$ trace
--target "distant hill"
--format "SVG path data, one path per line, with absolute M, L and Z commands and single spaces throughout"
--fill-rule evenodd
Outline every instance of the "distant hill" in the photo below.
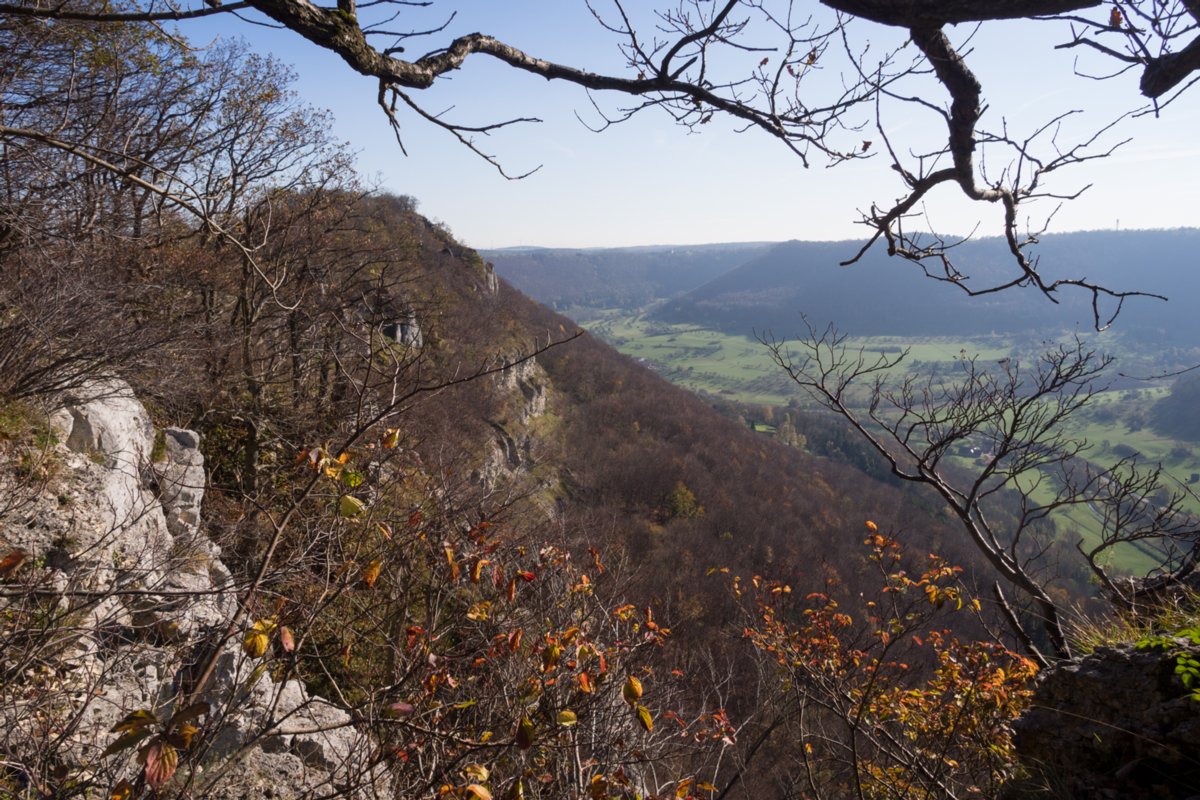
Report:
M 679 298 L 662 305 L 654 315 L 666 322 L 691 323 L 739 334 L 770 329 L 785 336 L 796 332 L 803 312 L 817 325 L 835 321 L 841 329 L 860 335 L 968 335 L 1071 328 L 1091 329 L 1091 298 L 1087 292 L 1067 287 L 1059 291 L 1057 306 L 1032 288 L 970 298 L 957 287 L 927 279 L 916 265 L 888 256 L 882 246 L 872 250 L 858 264 L 842 268 L 838 263 L 853 255 L 860 245 L 853 242 L 792 242 L 780 244 Z M 1154 341 L 1200 340 L 1200 273 L 1194 268 L 1200 248 L 1200 229 L 1163 231 L 1091 232 L 1047 236 L 1037 250 L 1046 277 L 1084 277 L 1115 289 L 1136 289 L 1170 296 L 1169 303 L 1141 298 L 1127 300 L 1119 320 L 1120 329 Z M 987 239 L 966 243 L 953 251 L 960 271 L 980 281 L 1011 275 L 1014 267 L 1001 239 Z
M 772 243 L 733 243 L 727 244 L 591 249 L 512 248 L 479 252 L 493 263 L 498 274 L 523 292 L 542 303 L 561 310 L 578 307 L 601 308 L 638 308 L 659 299 L 672 297 L 700 286 L 768 250 Z

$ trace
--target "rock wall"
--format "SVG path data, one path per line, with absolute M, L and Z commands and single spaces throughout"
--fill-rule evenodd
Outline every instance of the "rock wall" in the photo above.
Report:
M 1183 638 L 1164 649 L 1138 648 L 1131 644 L 1099 648 L 1094 653 L 1054 666 L 1042 674 L 1031 709 L 1016 724 L 1016 747 L 1022 764 L 1032 775 L 1031 785 L 1021 797 L 1035 794 L 1058 798 L 1136 799 L 1143 798 L 1200 798 L 1200 702 L 1192 698 L 1176 670 L 1180 656 L 1200 658 L 1200 647 Z
M 131 711 L 151 711 L 159 721 L 169 719 L 202 659 L 216 652 L 216 671 L 203 696 L 210 708 L 176 777 L 156 795 L 216 798 L 338 796 L 374 796 L 386 788 L 385 777 L 366 768 L 372 742 L 352 726 L 349 713 L 309 693 L 295 680 L 277 683 L 239 646 L 243 630 L 221 640 L 238 606 L 237 586 L 216 545 L 205 535 L 200 521 L 206 474 L 198 434 L 178 428 L 155 431 L 146 411 L 125 383 L 105 380 L 67 397 L 49 421 L 60 443 L 51 447 L 52 475 L 19 502 L 0 505 L 0 554 L 21 553 L 27 565 L 4 582 L 0 618 L 13 624 L 0 657 L 6 679 L 0 687 L 0 747 L 15 783 L 45 793 L 47 764 L 105 789 L 122 778 L 137 781 L 136 747 L 110 756 L 103 752 L 120 735 L 111 729 Z M 28 628 L 30 609 L 44 609 L 43 629 L 22 648 L 16 637 Z M 0 463 L 0 494 L 17 489 L 22 479 L 5 463 Z

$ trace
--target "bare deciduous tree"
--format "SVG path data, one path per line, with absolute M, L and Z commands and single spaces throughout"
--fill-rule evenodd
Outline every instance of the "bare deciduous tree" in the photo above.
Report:
M 1160 467 L 1147 467 L 1132 456 L 1103 467 L 1088 460 L 1090 445 L 1070 429 L 1079 412 L 1106 387 L 1104 371 L 1112 359 L 1093 351 L 1080 339 L 1050 347 L 1031 364 L 1007 357 L 994 364 L 962 354 L 956 375 L 946 377 L 891 373 L 907 355 L 870 354 L 849 344 L 847 337 L 830 328 L 821 331 L 811 328 L 792 350 L 786 342 L 764 338 L 777 364 L 821 405 L 845 419 L 887 461 L 895 477 L 931 488 L 955 516 L 964 532 L 997 575 L 1033 606 L 1024 621 L 997 581 L 994 587 L 995 601 L 1023 646 L 1044 662 L 1029 622 L 1041 629 L 1056 658 L 1071 654 L 1065 627 L 1070 601 L 1048 589 L 1055 573 L 1046 556 L 1055 535 L 1043 524 L 1055 512 L 1076 509 L 1099 518 L 1099 538 L 1077 541 L 1077 555 L 1117 605 L 1125 608 L 1191 574 L 1200 558 L 1200 520 L 1187 511 L 1185 487 L 1174 485 Z M 1152 555 L 1156 567 L 1139 582 L 1115 578 L 1108 556 L 1130 546 Z

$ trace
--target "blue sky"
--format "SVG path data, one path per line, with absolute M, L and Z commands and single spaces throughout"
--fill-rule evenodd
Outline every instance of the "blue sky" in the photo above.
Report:
M 331 110 L 337 120 L 334 133 L 358 151 L 360 169 L 384 188 L 417 197 L 425 214 L 445 223 L 466 243 L 481 248 L 521 245 L 596 246 L 861 237 L 857 209 L 893 200 L 903 189 L 884 160 L 878 158 L 827 169 L 819 162 L 807 169 L 781 145 L 763 134 L 737 133 L 728 121 L 716 120 L 697 136 L 677 127 L 662 112 L 648 112 L 597 135 L 575 117 L 597 121 L 584 90 L 517 72 L 486 57 L 473 56 L 459 72 L 418 97 L 432 113 L 444 111 L 456 121 L 479 125 L 512 116 L 538 116 L 545 121 L 508 129 L 480 143 L 513 173 L 541 166 L 535 176 L 510 182 L 436 127 L 411 117 L 404 119 L 405 158 L 375 101 L 376 84 L 294 34 L 218 17 L 183 29 L 199 45 L 219 36 L 239 36 L 296 67 L 299 92 L 314 106 Z M 1105 141 L 1134 138 L 1109 159 L 1064 171 L 1051 187 L 1066 194 L 1092 183 L 1082 198 L 1064 205 L 1054 218 L 1053 231 L 1195 226 L 1200 195 L 1200 92 L 1192 92 L 1168 107 L 1161 116 L 1130 120 Z M 987 26 L 972 40 L 976 50 L 968 61 L 982 80 L 989 106 L 984 125 L 1025 134 L 1062 110 L 1081 109 L 1086 113 L 1070 120 L 1060 140 L 1089 131 L 1139 105 L 1134 73 L 1101 83 L 1072 75 L 1075 53 L 1052 48 L 1067 37 L 1062 23 L 1006 23 Z M 459 12 L 445 34 L 413 47 L 423 52 L 467 31 L 487 32 L 536 56 L 606 72 L 622 69 L 616 39 L 597 25 L 581 0 L 460 0 L 405 14 L 396 26 L 414 29 L 439 24 L 455 9 Z M 937 232 L 999 234 L 998 209 L 973 205 L 945 186 L 925 206 Z M 884 117 L 889 135 L 919 151 L 932 148 L 943 134 L 939 120 L 912 107 L 897 107 Z M 866 22 L 852 31 L 858 41 L 880 47 L 893 33 Z M 911 88 L 941 102 L 945 94 L 935 85 L 914 83 Z M 1055 208 L 1056 201 L 1032 207 L 1034 227 Z M 1097 70 L 1105 65 L 1093 59 L 1080 66 Z M 611 110 L 618 100 L 597 96 Z

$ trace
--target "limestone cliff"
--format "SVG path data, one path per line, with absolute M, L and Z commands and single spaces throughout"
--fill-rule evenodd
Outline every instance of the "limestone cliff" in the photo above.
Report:
M 43 473 L 37 483 L 13 468 L 11 452 L 0 467 L 0 493 L 11 499 L 0 506 L 0 553 L 24 558 L 4 582 L 0 610 L 5 639 L 0 658 L 5 680 L 0 685 L 0 740 L 13 784 L 41 792 L 49 769 L 71 770 L 71 780 L 109 787 L 123 777 L 137 781 L 136 746 L 111 755 L 104 752 L 121 734 L 113 729 L 132 712 L 150 712 L 158 722 L 169 719 L 195 678 L 196 665 L 213 655 L 216 671 L 199 696 L 208 707 L 197 719 L 196 768 L 173 779 L 195 797 L 221 798 L 330 796 L 367 796 L 383 780 L 362 766 L 371 749 L 346 712 L 309 693 L 295 680 L 277 683 L 242 650 L 240 629 L 227 641 L 220 638 L 237 610 L 238 586 L 199 522 L 206 475 L 197 433 L 175 428 L 155 431 L 144 407 L 121 381 L 100 381 L 70 395 L 48 419 L 53 436 L 42 452 Z

